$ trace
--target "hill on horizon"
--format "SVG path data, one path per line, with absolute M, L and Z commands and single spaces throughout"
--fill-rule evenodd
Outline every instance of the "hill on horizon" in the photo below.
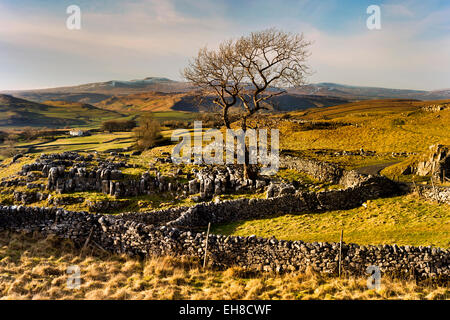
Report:
M 217 107 L 213 102 L 213 96 L 206 96 L 199 99 L 197 95 L 197 88 L 186 82 L 181 82 L 159 77 L 149 77 L 140 80 L 120 81 L 115 80 L 104 82 L 92 83 L 75 86 L 33 90 L 15 91 L 5 92 L 16 97 L 40 103 L 47 101 L 64 101 L 91 104 L 99 108 L 121 112 L 162 111 L 180 111 L 193 112 L 216 111 Z M 327 96 L 323 95 L 319 96 L 309 94 L 287 93 L 271 99 L 275 109 L 282 111 L 301 110 L 309 108 L 335 105 L 349 102 L 349 98 Z
M 300 87 L 292 88 L 288 89 L 288 93 L 307 94 L 322 96 L 333 96 L 355 100 L 378 99 L 406 99 L 429 100 L 441 100 L 450 99 L 450 90 L 448 89 L 430 91 L 422 90 L 397 89 L 377 87 L 357 86 L 348 85 L 333 83 L 320 83 L 316 84 L 311 84 Z
M 0 91 L 0 93 L 11 94 L 18 97 L 29 98 L 32 96 L 37 97 L 42 97 L 40 101 L 45 101 L 44 97 L 48 97 L 67 94 L 65 95 L 85 94 L 89 97 L 94 97 L 101 98 L 105 96 L 124 95 L 149 92 L 178 93 L 184 93 L 196 90 L 198 88 L 187 82 L 173 80 L 163 77 L 147 77 L 143 79 L 125 80 L 113 80 L 102 82 L 97 82 L 78 85 L 42 89 L 26 90 L 16 90 Z M 349 85 L 326 82 L 312 84 L 307 84 L 301 87 L 287 88 L 287 93 L 304 94 L 309 95 L 332 96 L 350 99 L 374 99 L 378 98 L 401 99 L 410 99 L 431 100 L 450 99 L 450 89 L 443 89 L 430 91 L 361 86 Z
M 120 112 L 165 111 L 178 111 L 193 112 L 216 111 L 217 107 L 213 103 L 213 96 L 207 96 L 197 99 L 197 88 L 189 83 L 177 81 L 162 77 L 146 77 L 148 78 L 125 81 L 115 80 L 63 87 L 33 90 L 11 91 L 4 92 L 16 97 L 40 103 L 47 101 L 64 101 L 94 105 L 98 108 Z M 361 100 L 384 99 L 440 100 L 445 99 L 450 99 L 450 89 L 432 91 L 396 89 L 356 86 L 345 85 L 332 83 L 307 84 L 301 87 L 287 88 L 285 93 L 272 99 L 271 102 L 275 110 L 284 111 L 302 110 L 310 108 L 334 106 Z
M 421 108 L 431 105 L 450 105 L 450 99 L 438 100 L 431 100 L 423 101 L 415 99 L 375 99 L 373 100 L 366 100 L 354 102 L 323 108 L 312 108 L 301 111 L 294 111 L 290 113 L 293 117 L 298 116 L 305 120 L 317 120 L 341 118 L 349 115 L 353 115 L 363 118 L 377 114 L 379 114 L 383 116 L 391 114 L 403 113 L 408 114 L 412 112 L 419 112 Z M 421 113 L 432 115 L 435 113 L 423 111 Z

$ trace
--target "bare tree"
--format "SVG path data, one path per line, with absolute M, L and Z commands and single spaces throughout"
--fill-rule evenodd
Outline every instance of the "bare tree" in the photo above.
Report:
M 222 118 L 226 127 L 230 129 L 230 124 L 228 112 L 230 107 L 234 106 L 237 102 L 239 93 L 243 92 L 244 76 L 243 71 L 239 64 L 239 58 L 233 41 L 230 40 L 220 44 L 218 51 L 208 50 L 206 47 L 199 50 L 198 56 L 194 60 L 190 62 L 188 67 L 183 72 L 184 77 L 198 87 L 203 95 L 211 93 L 217 97 L 212 101 L 222 109 Z
M 245 133 L 247 129 L 247 120 L 253 115 L 263 109 L 267 109 L 265 105 L 270 102 L 272 98 L 285 92 L 286 87 L 303 85 L 306 77 L 309 73 L 309 68 L 306 62 L 309 55 L 308 47 L 312 44 L 304 39 L 303 34 L 297 34 L 289 33 L 275 29 L 270 29 L 262 31 L 254 32 L 249 35 L 233 40 L 229 40 L 222 43 L 217 50 L 210 50 L 205 47 L 199 50 L 197 57 L 193 59 L 183 73 L 184 77 L 202 90 L 203 95 L 215 95 L 214 103 L 222 109 L 222 116 L 225 127 L 230 128 L 229 109 L 234 106 L 241 105 L 241 127 Z M 246 147 L 245 174 L 248 178 L 248 151 Z

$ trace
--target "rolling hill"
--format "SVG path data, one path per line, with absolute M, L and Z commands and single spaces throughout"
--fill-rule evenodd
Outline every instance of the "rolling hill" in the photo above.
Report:
M 218 107 L 213 102 L 214 96 L 206 96 L 199 98 L 195 93 L 175 93 L 153 92 L 114 96 L 104 100 L 96 104 L 97 107 L 121 112 L 162 111 L 179 111 L 192 112 L 217 111 Z M 270 107 L 280 111 L 302 110 L 315 107 L 331 106 L 350 102 L 343 98 L 289 94 L 283 94 L 272 99 L 273 106 Z
M 99 108 L 122 112 L 161 111 L 182 111 L 195 112 L 216 110 L 216 106 L 212 103 L 213 97 L 209 96 L 203 97 L 200 102 L 196 95 L 196 88 L 187 82 L 174 81 L 166 78 L 158 77 L 146 77 L 148 78 L 126 81 L 113 80 L 104 82 L 91 83 L 75 86 L 23 91 L 9 91 L 5 93 L 24 99 L 39 102 L 60 100 L 94 105 Z M 285 111 L 301 110 L 309 108 L 334 106 L 361 100 L 382 99 L 437 100 L 442 99 L 450 99 L 450 90 L 439 90 L 433 91 L 394 89 L 370 87 L 351 86 L 332 83 L 319 83 L 293 88 L 287 88 L 285 94 L 275 97 L 272 102 L 276 110 Z
M 119 96 L 142 93 L 154 92 L 171 93 L 179 93 L 188 92 L 195 89 L 187 83 L 174 81 L 166 78 L 154 77 L 148 77 L 140 80 L 120 81 L 114 80 L 103 82 L 91 83 L 73 86 L 32 90 L 16 91 L 5 91 L 4 93 L 13 95 L 17 97 L 34 101 L 41 102 L 48 100 L 57 100 L 95 104 L 112 97 Z
M 108 110 L 104 110 L 88 104 L 80 103 L 73 103 L 61 101 L 49 101 L 42 103 L 38 103 L 18 98 L 8 95 L 0 95 L 0 127 L 21 127 L 25 126 L 40 127 L 50 127 L 54 128 L 68 126 L 87 126 L 101 121 L 107 119 L 119 118 L 124 116 L 117 112 Z
M 342 117 L 349 115 L 366 116 L 371 116 L 379 114 L 380 116 L 392 114 L 404 113 L 408 114 L 413 111 L 418 111 L 422 108 L 432 105 L 450 105 L 450 100 L 433 100 L 425 101 L 406 99 L 382 99 L 380 100 L 367 100 L 355 102 L 324 108 L 312 108 L 304 111 L 302 118 L 310 120 L 324 118 L 332 119 Z M 424 112 L 424 114 L 434 114 L 429 112 Z M 435 115 L 439 118 L 439 114 Z
M 196 88 L 185 82 L 174 81 L 166 78 L 154 77 L 148 77 L 140 80 L 120 81 L 115 80 L 104 82 L 92 83 L 68 87 L 21 91 L 8 91 L 7 93 L 23 99 L 39 102 L 51 100 L 59 100 L 92 104 L 100 108 L 122 112 L 161 111 L 179 111 L 196 112 L 217 110 L 217 106 L 212 102 L 213 96 L 198 98 L 196 94 Z M 288 93 L 275 97 L 272 101 L 276 109 L 281 111 L 300 110 L 309 108 L 335 105 L 350 102 L 347 98 L 319 95 Z
M 418 100 L 404 99 L 381 99 L 379 100 L 367 100 L 338 105 L 325 108 L 312 108 L 304 111 L 302 115 L 302 119 L 311 120 L 315 120 L 323 118 L 332 119 L 342 117 L 353 114 L 362 115 L 366 114 L 387 113 L 395 113 L 415 111 L 419 110 L 423 106 L 434 103 L 434 101 L 430 101 L 426 102 Z
M 354 86 L 332 83 L 320 83 L 318 84 L 311 84 L 301 87 L 288 89 L 288 93 L 294 93 L 303 95 L 308 94 L 319 96 L 331 96 L 345 98 L 351 100 L 380 99 L 406 99 L 429 100 L 433 100 L 450 99 L 450 90 L 437 90 L 433 91 L 417 90 L 395 89 L 372 87 Z
M 378 153 L 407 152 L 423 153 L 433 144 L 450 145 L 450 109 L 446 109 L 436 112 L 423 110 L 423 107 L 434 105 L 450 105 L 450 100 L 437 100 L 425 101 L 398 99 L 383 100 L 367 100 L 324 108 L 313 108 L 303 111 L 290 112 L 288 117 L 284 115 L 272 115 L 281 119 L 285 116 L 285 120 L 278 122 L 281 140 L 281 149 L 300 151 L 304 152 L 312 149 L 345 150 L 370 150 Z M 335 156 L 324 155 L 324 160 L 337 161 Z M 389 155 L 386 162 L 391 162 L 397 160 Z M 365 155 L 359 160 L 366 161 Z M 348 161 L 342 157 L 339 161 Z M 369 165 L 360 162 L 360 166 Z

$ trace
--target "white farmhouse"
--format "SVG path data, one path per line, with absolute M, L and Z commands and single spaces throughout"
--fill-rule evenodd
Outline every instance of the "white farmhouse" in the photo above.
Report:
M 70 130 L 69 133 L 72 136 L 79 137 L 84 136 L 88 136 L 90 135 L 89 131 L 87 131 L 72 129 L 74 130 Z

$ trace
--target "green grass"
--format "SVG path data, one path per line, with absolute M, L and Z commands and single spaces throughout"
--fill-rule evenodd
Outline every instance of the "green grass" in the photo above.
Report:
M 292 169 L 281 169 L 277 172 L 276 176 L 284 180 L 286 180 L 290 182 L 297 181 L 303 183 L 310 183 L 308 184 L 318 183 L 318 181 L 305 174 Z
M 428 203 L 411 195 L 406 196 L 373 200 L 367 202 L 367 208 L 361 207 L 350 210 L 341 210 L 322 213 L 291 214 L 247 221 L 242 221 L 213 227 L 213 232 L 229 235 L 249 236 L 253 234 L 264 237 L 274 236 L 279 239 L 294 240 L 302 240 L 308 242 L 321 241 L 334 242 L 339 242 L 341 229 L 344 229 L 344 241 L 348 243 L 369 244 L 391 244 L 395 243 L 399 245 L 430 245 L 448 248 L 450 244 L 450 205 L 444 204 Z
M 94 151 L 106 151 L 112 149 L 126 148 L 132 146 L 135 142 L 132 132 L 118 132 L 116 133 L 104 133 L 94 134 L 90 136 L 82 137 L 62 137 L 57 140 L 35 146 L 33 152 L 43 153 L 44 152 L 54 152 L 77 151 L 81 152 Z M 27 145 L 22 145 L 25 147 L 33 146 L 34 142 Z
M 0 168 L 0 179 L 4 178 L 8 178 L 11 177 L 21 170 L 21 169 L 24 164 L 28 164 L 34 162 L 34 156 L 30 156 L 26 156 L 18 159 L 15 163 L 11 164 L 12 158 L 5 158 L 4 160 L 4 164 L 8 165 L 7 166 L 6 168 Z
M 185 206 L 191 206 L 195 204 L 190 198 L 182 199 L 176 199 L 173 195 L 168 192 L 148 195 L 143 195 L 132 197 L 122 197 L 118 198 L 98 192 L 76 192 L 72 193 L 63 194 L 64 197 L 81 197 L 85 199 L 85 202 L 61 206 L 67 210 L 76 211 L 89 211 L 89 207 L 87 205 L 87 201 L 95 202 L 100 201 L 107 201 L 122 202 L 125 204 L 118 209 L 112 210 L 108 209 L 107 211 L 99 213 L 108 214 L 116 214 L 124 212 L 146 212 L 154 210 L 165 209 L 172 207 Z M 33 203 L 32 206 L 47 206 L 47 201 Z M 4 202 L 12 201 L 4 195 Z M 62 197 L 59 195 L 54 195 L 57 197 Z M 0 201 L 2 197 L 0 193 Z

